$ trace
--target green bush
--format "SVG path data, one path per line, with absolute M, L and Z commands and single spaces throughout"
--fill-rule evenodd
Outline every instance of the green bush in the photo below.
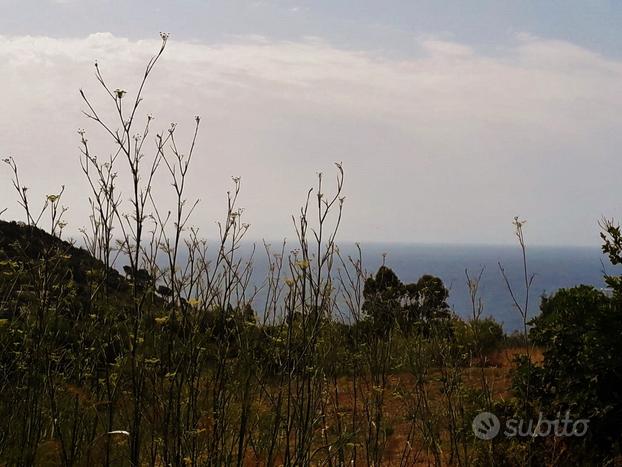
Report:
M 501 324 L 495 321 L 491 316 L 483 319 L 471 320 L 466 321 L 459 319 L 454 319 L 453 322 L 454 335 L 456 344 L 470 357 L 479 358 L 488 356 L 502 348 L 504 344 L 504 333 Z
M 589 431 L 583 439 L 574 439 L 569 447 L 576 457 L 589 461 L 603 462 L 619 454 L 622 437 L 622 363 L 622 302 L 617 298 L 610 298 L 600 291 L 590 286 L 580 286 L 569 289 L 563 289 L 542 301 L 540 315 L 532 321 L 530 336 L 533 343 L 543 349 L 544 360 L 541 369 L 525 359 L 520 362 L 514 377 L 514 388 L 520 398 L 530 398 L 534 411 L 539 410 L 548 415 L 564 414 L 568 411 L 573 419 L 589 419 Z

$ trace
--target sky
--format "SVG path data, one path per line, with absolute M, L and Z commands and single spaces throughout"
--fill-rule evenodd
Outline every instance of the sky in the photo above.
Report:
M 509 1 L 233 0 L 130 0 L 0 0 L 0 84 L 3 96 L 0 117 L 0 158 L 13 156 L 35 205 L 65 184 L 64 204 L 69 207 L 67 232 L 76 234 L 88 217 L 88 185 L 81 172 L 78 129 L 84 128 L 94 153 L 105 159 L 114 148 L 104 133 L 82 115 L 81 88 L 107 116 L 111 107 L 93 75 L 96 59 L 111 87 L 135 92 L 148 59 L 159 48 L 161 30 L 170 33 L 167 49 L 146 88 L 140 116 L 154 115 L 154 130 L 166 130 L 172 121 L 178 124 L 180 146 L 188 148 L 195 115 L 201 115 L 201 127 L 188 185 L 188 199 L 201 199 L 191 221 L 207 237 L 214 237 L 234 177 L 242 177 L 241 203 L 251 239 L 294 237 L 293 219 L 321 171 L 328 196 L 336 175 L 334 162 L 342 162 L 345 173 L 343 218 L 339 238 L 344 241 L 379 242 L 512 244 L 514 215 L 526 219 L 525 238 L 534 245 L 599 245 L 598 222 L 603 216 L 622 218 L 620 190 L 622 127 L 622 4 L 615 1 Z M 22 218 L 11 184 L 11 172 L 0 165 L 0 209 L 3 219 Z M 170 181 L 162 170 L 153 186 L 163 211 L 172 207 Z M 121 175 L 127 171 L 121 160 L 117 168 Z M 153 144 L 144 157 L 153 157 Z

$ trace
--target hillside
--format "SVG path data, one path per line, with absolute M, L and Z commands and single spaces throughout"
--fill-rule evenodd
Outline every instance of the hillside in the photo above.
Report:
M 50 234 L 38 228 L 15 222 L 0 221 L 0 273 L 2 277 L 0 291 L 13 305 L 13 309 L 5 309 L 1 311 L 4 319 L 16 313 L 16 306 L 38 292 L 33 287 L 38 280 L 61 280 L 67 288 L 73 289 L 72 294 L 76 299 L 72 302 L 72 307 L 88 307 L 96 282 L 88 280 L 88 276 L 101 278 L 101 285 L 105 285 L 110 293 L 119 298 L 126 297 L 129 289 L 129 282 L 114 269 L 110 268 L 106 271 L 104 264 L 95 258 L 86 250 Z

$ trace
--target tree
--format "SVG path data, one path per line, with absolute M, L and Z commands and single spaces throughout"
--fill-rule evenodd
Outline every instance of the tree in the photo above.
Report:
M 394 272 L 389 268 L 383 265 L 378 270 L 375 276 L 370 277 L 365 281 L 363 293 L 364 301 L 362 309 L 366 317 L 371 323 L 374 330 L 380 334 L 386 334 L 395 326 L 401 306 L 401 299 L 404 293 L 404 286 Z
M 450 294 L 440 278 L 429 275 L 424 275 L 415 284 L 409 284 L 404 287 L 406 292 L 406 301 L 403 306 L 404 310 L 403 315 L 404 325 L 405 329 L 410 330 L 417 326 L 422 327 L 427 329 L 432 323 L 449 318 L 450 314 L 450 310 L 447 300 Z
M 589 419 L 589 430 L 585 438 L 573 446 L 574 455 L 583 455 L 600 462 L 613 455 L 619 453 L 622 434 L 622 342 L 622 303 L 617 297 L 611 298 L 593 287 L 583 285 L 573 288 L 560 290 L 552 296 L 542 300 L 541 314 L 531 322 L 533 327 L 530 334 L 533 343 L 543 349 L 544 359 L 542 368 L 535 372 L 529 382 L 516 377 L 515 386 L 519 391 L 527 384 L 533 385 L 532 396 L 540 409 L 553 416 L 559 413 L 564 414 L 568 411 L 573 419 Z M 522 375 L 519 367 L 517 375 Z
M 363 293 L 364 298 L 363 311 L 375 330 L 381 334 L 385 334 L 396 326 L 408 333 L 415 331 L 427 332 L 433 323 L 448 318 L 450 314 L 447 302 L 449 294 L 440 278 L 429 275 L 424 275 L 415 283 L 403 284 L 391 269 L 383 265 L 378 270 L 375 276 L 369 277 L 365 283 Z

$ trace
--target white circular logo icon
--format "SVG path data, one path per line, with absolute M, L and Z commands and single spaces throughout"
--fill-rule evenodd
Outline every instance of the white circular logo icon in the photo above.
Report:
M 491 440 L 498 435 L 500 428 L 500 422 L 497 416 L 488 412 L 482 412 L 473 419 L 472 426 L 473 432 L 476 437 L 483 440 Z

